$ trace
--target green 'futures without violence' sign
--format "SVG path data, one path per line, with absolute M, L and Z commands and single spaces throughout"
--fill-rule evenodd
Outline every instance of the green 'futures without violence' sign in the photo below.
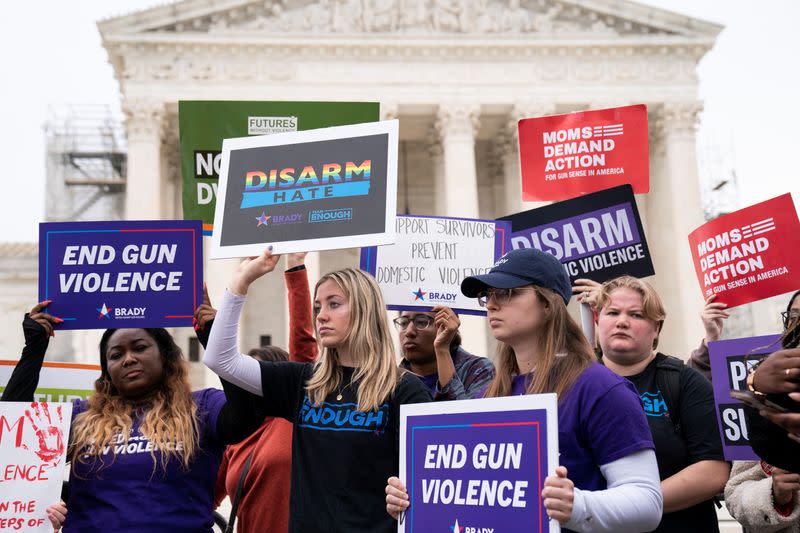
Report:
M 302 131 L 328 127 L 379 121 L 379 102 L 287 102 L 231 101 L 179 101 L 179 119 L 184 220 L 203 220 L 203 235 L 212 235 L 223 139 L 295 131 Z

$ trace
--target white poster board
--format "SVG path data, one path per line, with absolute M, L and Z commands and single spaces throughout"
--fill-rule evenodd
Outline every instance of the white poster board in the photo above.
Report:
M 41 402 L 71 402 L 76 399 L 87 399 L 94 391 L 94 383 L 100 376 L 101 369 L 99 365 L 56 362 L 44 362 L 40 374 L 39 383 L 34 395 L 34 400 Z M 4 389 L 18 361 L 10 360 L 0 360 L 0 392 Z
M 485 309 L 481 308 L 475 298 L 468 298 L 461 293 L 460 286 L 463 279 L 469 276 L 485 274 L 510 248 L 509 239 L 511 231 L 511 223 L 503 221 L 442 217 L 399 215 L 396 220 L 397 241 L 393 245 L 363 248 L 361 252 L 361 268 L 374 276 L 380 286 L 389 309 L 429 311 L 434 306 L 445 305 L 462 314 L 486 315 Z

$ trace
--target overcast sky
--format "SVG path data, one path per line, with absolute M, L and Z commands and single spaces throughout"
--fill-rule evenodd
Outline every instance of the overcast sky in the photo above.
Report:
M 38 223 L 44 218 L 45 146 L 43 129 L 48 107 L 74 103 L 105 103 L 119 110 L 119 92 L 96 26 L 97 20 L 162 3 L 151 0 L 117 0 L 43 1 L 31 0 L 7 5 L 0 23 L 0 71 L 4 75 L 0 87 L 0 143 L 3 155 L 3 190 L 0 196 L 0 241 L 35 241 Z M 793 154 L 800 153 L 800 112 L 798 108 L 798 81 L 797 55 L 800 45 L 796 24 L 800 17 L 800 3 L 795 0 L 766 0 L 756 3 L 749 0 L 647 0 L 642 2 L 726 25 L 714 48 L 700 63 L 700 97 L 705 104 L 701 135 L 706 143 L 734 153 L 742 206 L 792 190 L 796 201 L 800 203 L 800 174 L 792 162 Z

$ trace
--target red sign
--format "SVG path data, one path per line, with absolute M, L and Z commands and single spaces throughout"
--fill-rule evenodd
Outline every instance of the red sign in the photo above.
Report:
M 559 201 L 628 183 L 632 185 L 635 194 L 649 193 L 649 157 L 647 112 L 645 104 L 623 107 L 519 120 L 519 133 L 523 201 Z
M 718 300 L 732 307 L 792 291 L 800 287 L 800 224 L 790 193 L 780 196 L 720 217 L 703 225 L 691 233 L 688 238 L 699 282 L 705 296 L 718 293 Z

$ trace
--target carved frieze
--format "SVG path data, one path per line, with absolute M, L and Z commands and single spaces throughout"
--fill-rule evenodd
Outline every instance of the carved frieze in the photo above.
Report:
M 149 31 L 229 33 L 233 32 L 296 33 L 332 34 L 347 36 L 356 33 L 428 34 L 432 33 L 457 34 L 494 34 L 503 36 L 534 33 L 550 35 L 585 33 L 615 35 L 648 34 L 669 34 L 673 32 L 646 23 L 595 11 L 557 0 L 261 0 L 239 8 L 218 11 L 154 28 Z

